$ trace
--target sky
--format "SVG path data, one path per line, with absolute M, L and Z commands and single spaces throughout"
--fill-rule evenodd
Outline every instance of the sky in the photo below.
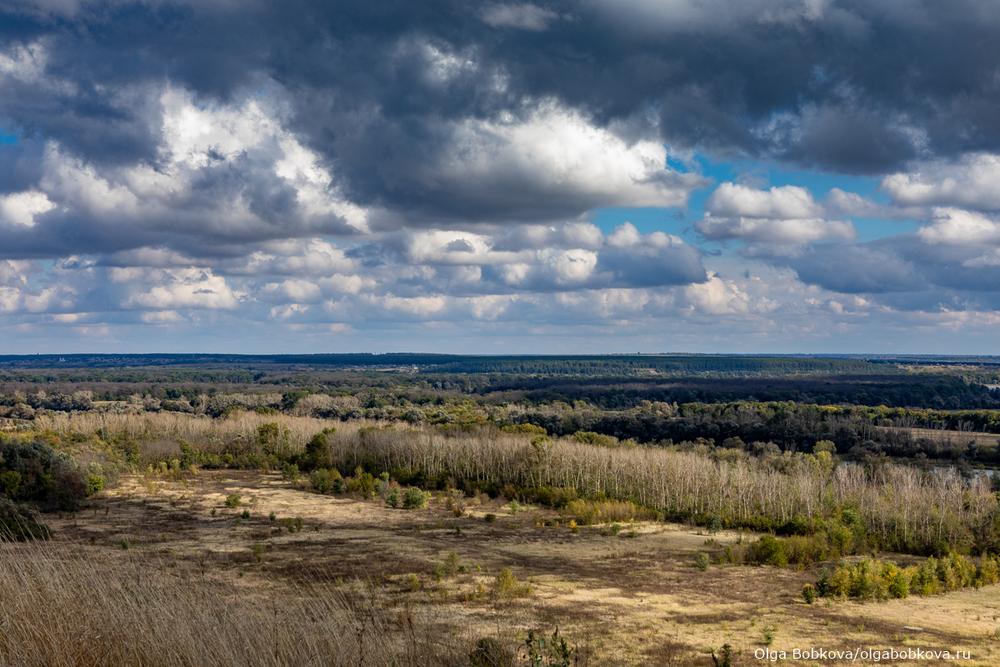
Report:
M 158 0 L 0 0 L 0 347 L 6 353 L 135 352 L 275 353 L 416 351 L 490 354 L 663 352 L 1000 354 L 1000 15 L 989 0 L 580 0 L 573 2 Z

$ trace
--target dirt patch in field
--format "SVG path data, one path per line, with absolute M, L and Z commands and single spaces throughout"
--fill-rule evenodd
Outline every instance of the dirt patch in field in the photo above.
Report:
M 178 479 L 132 477 L 92 500 L 82 512 L 49 518 L 57 540 L 72 542 L 99 558 L 137 558 L 170 568 L 182 562 L 201 576 L 223 579 L 260 595 L 293 594 L 297 583 L 322 579 L 354 586 L 358 580 L 375 584 L 390 608 L 425 607 L 443 622 L 486 636 L 496 631 L 498 617 L 517 628 L 556 628 L 592 658 L 590 664 L 712 664 L 708 651 L 728 642 L 738 653 L 736 664 L 758 664 L 754 650 L 791 651 L 796 648 L 913 647 L 971 651 L 974 665 L 1000 665 L 1000 591 L 997 587 L 942 596 L 866 604 L 822 601 L 806 606 L 799 594 L 804 583 L 815 580 L 816 572 L 713 564 L 704 573 L 693 565 L 699 551 L 715 555 L 742 536 L 731 531 L 710 535 L 682 525 L 647 523 L 628 525 L 616 534 L 604 527 L 543 526 L 559 515 L 533 506 L 514 513 L 499 501 L 482 500 L 459 517 L 437 496 L 426 509 L 409 511 L 387 508 L 379 501 L 311 494 L 274 475 L 227 471 L 206 471 Z M 498 574 L 505 567 L 531 589 L 525 597 L 500 599 L 490 593 Z M 239 505 L 226 506 L 226 497 L 239 496 Z

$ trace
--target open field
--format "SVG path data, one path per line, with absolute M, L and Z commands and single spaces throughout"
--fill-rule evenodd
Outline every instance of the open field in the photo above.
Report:
M 699 552 L 715 553 L 740 538 L 733 530 L 713 534 L 674 524 L 639 522 L 613 534 L 605 527 L 540 526 L 559 517 L 554 511 L 529 506 L 511 514 L 510 505 L 482 497 L 458 517 L 438 494 L 424 511 L 394 510 L 376 501 L 318 495 L 301 490 L 277 475 L 238 471 L 204 471 L 177 477 L 133 476 L 89 501 L 80 512 L 50 520 L 55 538 L 42 548 L 57 554 L 72 551 L 97 564 L 123 560 L 146 568 L 186 573 L 182 578 L 207 579 L 241 597 L 261 601 L 296 595 L 301 585 L 322 580 L 348 596 L 375 595 L 393 624 L 410 613 L 463 638 L 524 635 L 530 628 L 558 629 L 591 664 L 711 664 L 710 649 L 729 642 L 739 653 L 736 664 L 754 664 L 753 651 L 769 644 L 773 650 L 813 647 L 844 649 L 859 646 L 935 648 L 969 650 L 978 666 L 1000 662 L 1000 597 L 995 586 L 940 596 L 876 603 L 824 602 L 806 605 L 798 594 L 803 584 L 815 578 L 812 571 L 712 564 L 704 573 L 693 565 Z M 500 600 L 488 593 L 495 577 L 505 567 L 532 589 L 526 596 Z M 459 570 L 440 576 L 440 568 L 455 553 Z M 38 546 L 7 545 L 5 557 L 16 558 L 16 551 Z M 286 519 L 302 520 L 302 530 L 289 532 Z M 226 497 L 240 496 L 239 507 L 226 507 Z
M 918 664 L 955 664 L 928 651 L 968 652 L 970 665 L 1000 665 L 1000 488 L 982 470 L 996 464 L 1000 413 L 991 409 L 959 410 L 885 406 L 895 376 L 833 368 L 804 375 L 783 367 L 779 379 L 801 396 L 823 396 L 840 378 L 863 383 L 841 404 L 719 398 L 776 384 L 768 368 L 723 367 L 730 360 L 714 360 L 687 379 L 720 386 L 688 403 L 653 400 L 634 378 L 592 376 L 591 359 L 549 361 L 513 360 L 517 373 L 440 372 L 429 368 L 350 370 L 250 366 L 12 370 L 7 394 L 0 388 L 0 531 L 24 542 L 0 542 L 0 665 L 69 667 L 94 664 L 193 665 L 431 665 L 473 667 L 562 667 L 589 665 L 754 665 L 773 658 L 785 664 L 900 664 L 898 657 L 835 657 L 834 651 L 922 649 Z M 947 405 L 940 388 L 961 403 L 973 383 L 929 374 L 926 385 L 899 384 L 923 402 Z M 826 657 L 795 658 L 795 649 L 826 651 Z
M 996 449 L 1000 440 L 1000 434 L 981 432 L 909 427 L 878 427 L 891 432 L 904 432 L 916 439 L 925 439 L 949 445 L 966 445 L 973 442 L 979 447 L 984 447 L 988 449 Z

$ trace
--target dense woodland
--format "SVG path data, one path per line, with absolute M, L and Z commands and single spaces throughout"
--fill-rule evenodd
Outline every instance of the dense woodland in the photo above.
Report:
M 910 461 L 935 460 L 982 466 L 1000 466 L 1000 391 L 994 387 L 995 359 L 917 359 L 662 355 L 591 357 L 462 357 L 443 355 L 319 355 L 282 357 L 182 356 L 161 355 L 118 357 L 0 357 L 0 418 L 29 421 L 48 412 L 172 412 L 219 417 L 238 410 L 284 413 L 344 421 L 374 420 L 449 427 L 535 425 L 554 436 L 593 433 L 623 441 L 657 445 L 694 444 L 759 453 L 774 451 L 809 451 L 817 440 L 830 440 L 840 456 L 859 461 L 886 456 Z

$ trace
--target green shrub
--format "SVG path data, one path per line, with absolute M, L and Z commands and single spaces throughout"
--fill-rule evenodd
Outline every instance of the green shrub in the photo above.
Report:
M 271 422 L 260 425 L 257 430 L 256 437 L 256 442 L 259 447 L 262 454 L 266 457 L 287 457 L 290 449 L 290 434 L 288 429 L 275 422 Z
M 1000 583 L 1000 558 L 993 556 L 985 555 L 981 560 L 978 566 L 976 576 L 977 586 L 991 585 Z
M 310 476 L 310 484 L 312 489 L 318 493 L 343 492 L 346 485 L 340 473 L 337 469 L 320 468 L 312 472 Z
M 402 504 L 400 487 L 397 486 L 387 487 L 383 494 L 384 499 L 387 506 L 393 508 L 399 508 Z
M 828 558 L 829 550 L 825 534 L 807 536 L 795 535 L 782 540 L 788 563 L 805 566 Z
M 15 502 L 27 502 L 36 504 L 44 511 L 77 509 L 81 500 L 87 496 L 87 481 L 76 465 L 67 457 L 57 452 L 42 442 L 25 443 L 16 441 L 0 441 L 0 486 L 4 496 Z
M 817 440 L 813 447 L 813 453 L 827 452 L 832 455 L 836 454 L 836 446 L 831 440 Z
M 103 475 L 96 473 L 91 473 L 87 475 L 86 492 L 87 496 L 90 496 L 100 492 L 105 488 L 105 479 Z
M 780 567 L 788 566 L 788 556 L 783 541 L 771 535 L 764 535 L 755 542 L 751 544 L 747 550 L 746 557 L 747 562 L 755 564 L 765 564 Z
M 242 501 L 240 494 L 230 494 L 225 497 L 224 504 L 227 508 L 235 508 L 241 505 Z
M 305 470 L 314 470 L 320 468 L 328 468 L 332 466 L 332 454 L 329 439 L 329 435 L 335 432 L 335 429 L 327 428 L 313 436 L 305 446 L 305 451 L 302 457 L 302 465 Z
M 574 517 L 579 524 L 586 525 L 614 522 L 629 522 L 642 519 L 652 519 L 656 517 L 656 513 L 641 507 L 632 501 L 610 500 L 595 500 L 575 499 L 567 502 L 562 510 L 563 514 Z
M 832 522 L 827 527 L 826 534 L 832 550 L 838 555 L 842 556 L 851 554 L 855 552 L 855 534 L 850 528 L 838 522 Z
M 531 591 L 530 585 L 520 582 L 510 568 L 503 568 L 494 581 L 492 592 L 496 598 L 503 599 L 522 597 L 530 595 Z
M 514 667 L 516 663 L 516 656 L 514 652 L 503 644 L 500 640 L 492 638 L 482 638 L 477 641 L 474 650 L 469 654 L 470 667 Z
M 201 464 L 201 453 L 190 444 L 185 441 L 179 441 L 178 443 L 181 453 L 181 457 L 179 461 L 180 467 L 185 470 L 189 470 L 192 466 Z
M 21 474 L 13 470 L 7 470 L 0 473 L 0 494 L 9 498 L 13 498 L 17 497 L 21 484 Z
M 140 465 L 141 461 L 141 449 L 138 443 L 133 441 L 128 441 L 121 444 L 119 447 L 122 457 L 128 465 L 134 467 Z
M 722 646 L 720 652 L 717 654 L 714 648 L 711 651 L 711 656 L 714 667 L 732 667 L 734 654 L 731 645 L 727 643 Z
M 403 494 L 402 503 L 403 509 L 418 509 L 426 507 L 431 494 L 415 487 L 408 487 Z
M 569 503 L 577 499 L 578 495 L 576 489 L 569 487 L 557 487 L 543 486 L 525 490 L 522 495 L 524 500 L 559 509 L 564 507 Z
M 345 480 L 346 484 L 346 490 L 352 493 L 358 493 L 366 497 L 371 497 L 375 494 L 376 486 L 376 478 L 359 466 L 355 470 L 353 476 Z
M 871 559 L 866 559 L 850 566 L 851 578 L 849 596 L 862 599 L 884 599 L 887 595 L 887 584 L 881 577 L 880 566 L 881 564 Z
M 578 431 L 573 434 L 573 438 L 578 442 L 585 444 L 612 447 L 619 444 L 619 440 L 612 436 L 606 435 L 591 431 Z
M 456 576 L 462 567 L 459 557 L 456 552 L 449 552 L 445 559 L 440 563 L 435 566 L 433 574 L 435 579 L 439 581 L 443 579 Z
M 520 424 L 509 424 L 501 426 L 501 431 L 507 433 L 518 433 L 536 435 L 546 436 L 547 432 L 545 428 L 531 423 L 522 423 Z
M 997 583 L 997 572 L 1000 567 L 1000 560 L 995 556 L 987 554 L 979 558 L 978 563 L 968 557 L 953 552 L 938 558 L 930 557 L 917 565 L 903 568 L 894 563 L 868 558 L 855 562 L 842 562 L 832 571 L 824 571 L 816 585 L 817 594 L 828 597 L 849 597 L 863 599 L 905 598 L 912 593 L 926 596 L 958 589 Z
M 802 596 L 804 600 L 807 604 L 813 604 L 816 598 L 817 594 L 815 586 L 807 583 L 803 587 L 802 592 Z
M 28 506 L 21 503 L 16 503 L 4 497 L 0 497 L 0 541 L 9 539 L 19 541 L 35 539 L 47 539 L 50 535 L 49 528 L 39 520 L 37 513 Z
M 887 563 L 884 567 L 882 575 L 886 582 L 886 590 L 889 597 L 899 599 L 908 597 L 910 590 L 910 573 L 891 563 Z
M 815 532 L 813 522 L 801 515 L 796 515 L 784 522 L 779 528 L 777 532 L 784 535 L 808 535 Z
M 695 566 L 701 571 L 707 571 L 710 563 L 710 559 L 707 553 L 698 553 L 695 559 Z
M 911 576 L 911 592 L 925 596 L 936 594 L 940 591 L 940 586 L 937 576 L 937 561 L 935 557 L 930 557 L 918 566 Z
M 304 526 L 304 520 L 300 517 L 293 517 L 291 518 L 283 518 L 278 521 L 279 525 L 286 529 L 290 533 L 294 533 L 301 532 Z
M 559 633 L 557 628 L 551 636 L 547 637 L 530 630 L 525 641 L 528 660 L 528 664 L 534 667 L 570 667 L 573 652 L 568 643 Z
M 852 577 L 849 567 L 841 565 L 835 568 L 832 572 L 824 571 L 821 575 L 817 585 L 817 590 L 821 596 L 838 598 L 842 598 L 846 597 L 850 594 Z

